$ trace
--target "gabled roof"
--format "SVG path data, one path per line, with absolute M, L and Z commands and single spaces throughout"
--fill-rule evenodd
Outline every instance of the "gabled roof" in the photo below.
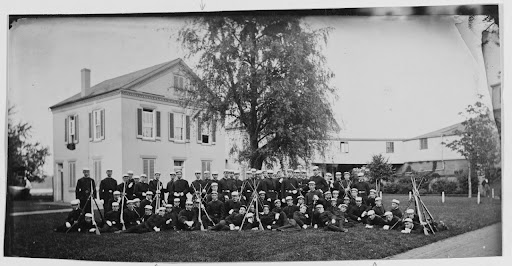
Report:
M 444 136 L 448 136 L 457 135 L 455 131 L 464 131 L 465 127 L 460 123 L 459 123 L 452 125 L 429 133 L 428 133 L 409 139 L 410 140 L 418 139 L 423 138 L 430 138 Z
M 177 64 L 182 63 L 189 71 L 190 69 L 186 65 L 181 58 L 178 58 L 173 60 L 127 74 L 101 82 L 92 87 L 86 91 L 86 95 L 82 97 L 80 92 L 50 107 L 51 109 L 65 105 L 78 102 L 85 99 L 91 98 L 95 96 L 121 89 L 125 89 L 146 79 L 150 78 L 164 70 Z

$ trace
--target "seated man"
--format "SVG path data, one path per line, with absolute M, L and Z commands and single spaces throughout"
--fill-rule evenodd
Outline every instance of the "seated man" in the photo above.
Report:
M 339 197 L 339 190 L 333 190 L 332 193 L 332 198 L 336 200 L 336 206 L 338 206 L 343 203 L 344 199 Z
M 323 194 L 321 190 L 317 190 L 315 181 L 309 181 L 308 185 L 309 189 L 310 190 L 306 193 L 305 200 L 306 205 L 307 205 L 312 208 L 318 204 L 320 199 L 323 197 Z
M 376 215 L 374 210 L 369 210 L 367 214 L 368 215 L 366 228 L 373 228 L 374 226 L 379 227 L 383 226 L 384 225 L 384 221 L 380 216 Z
M 350 218 L 349 217 L 347 213 L 348 208 L 349 208 L 347 204 L 343 203 L 338 206 L 339 210 L 340 211 L 335 214 L 337 215 L 339 219 L 342 219 L 344 228 L 345 227 L 352 227 L 358 222 L 356 221 L 355 221 Z
M 153 212 L 153 207 L 150 205 L 146 205 L 144 208 L 144 213 L 140 219 L 139 219 L 141 223 L 143 223 L 152 216 Z
M 213 192 L 209 195 L 211 195 L 211 201 L 207 203 L 205 208 L 205 212 L 202 212 L 202 217 L 201 217 L 203 224 L 205 227 L 209 226 L 213 226 L 217 224 L 222 220 L 223 220 L 225 211 L 224 208 L 225 205 L 218 199 L 218 195 L 220 195 L 216 192 Z
M 274 201 L 274 206 L 272 210 L 273 213 L 278 213 L 282 212 L 282 207 L 281 200 L 277 199 L 275 200 Z
M 385 209 L 382 205 L 382 199 L 380 197 L 376 197 L 375 200 L 375 205 L 369 209 L 374 210 L 375 214 L 381 217 L 382 218 L 384 218 Z
M 264 205 L 263 208 L 263 212 L 259 217 L 261 221 L 262 225 L 266 230 L 270 230 L 272 229 L 271 227 L 273 224 L 275 220 L 274 221 L 275 214 L 271 212 L 270 211 L 270 206 L 268 205 Z
M 93 220 L 93 215 L 90 213 L 86 213 L 85 216 L 84 220 L 81 220 L 78 224 L 78 230 L 76 230 L 80 233 L 95 233 L 96 231 L 96 221 Z
M 300 194 L 297 198 L 297 206 L 299 206 L 299 207 L 304 204 L 305 204 L 305 197 L 301 195 Z
M 127 207 L 123 212 L 123 221 L 126 228 L 130 228 L 139 224 L 140 224 L 139 216 L 135 209 L 133 200 L 128 200 L 127 203 Z
M 238 212 L 233 211 L 233 212 L 226 217 L 225 220 L 222 220 L 216 225 L 209 229 L 211 230 L 219 231 L 221 230 L 225 231 L 232 230 L 239 230 L 241 225 L 244 220 L 246 213 L 246 206 L 243 205 L 239 207 Z
M 178 216 L 179 215 L 175 213 L 173 209 L 173 205 L 169 204 L 166 204 L 165 208 L 165 212 L 164 217 L 165 223 L 163 224 L 161 229 L 164 230 L 177 230 Z M 178 200 L 178 206 L 179 204 L 179 198 L 177 198 Z
M 402 231 L 401 229 L 401 233 L 406 233 L 406 234 L 410 233 L 417 234 L 422 234 L 424 233 L 423 226 L 419 224 L 414 224 L 412 219 L 410 218 L 405 218 L 404 221 L 404 225 Z
M 133 199 L 134 209 L 138 216 L 138 219 L 140 219 L 144 213 L 145 210 L 144 207 L 141 207 L 141 200 L 139 198 L 135 198 Z
M 254 214 L 252 213 L 248 213 L 245 220 L 242 224 L 242 230 L 258 230 L 259 226 L 259 222 L 255 220 Z
M 332 198 L 331 197 L 330 205 L 328 207 L 324 208 L 326 211 L 329 211 L 334 214 L 335 212 L 339 211 L 338 206 L 337 204 L 336 206 L 337 200 L 338 199 Z
M 342 221 L 338 219 L 335 215 L 328 211 L 324 211 L 324 207 L 321 203 L 316 206 L 317 208 L 317 213 L 319 214 L 314 217 L 315 218 L 313 222 L 314 228 L 324 228 L 325 231 L 347 232 L 348 230 L 344 228 L 343 227 Z
M 420 216 L 416 215 L 414 209 L 407 209 L 406 212 L 406 216 L 405 214 L 404 218 L 408 218 L 412 219 L 413 223 L 418 224 L 420 224 L 419 217 Z
M 231 194 L 232 198 L 228 200 L 224 203 L 224 212 L 223 217 L 226 217 L 231 214 L 235 212 L 238 212 L 239 208 L 243 205 L 241 201 L 239 193 L 237 191 L 233 191 Z
M 366 217 L 367 211 L 366 213 L 367 206 L 363 204 L 362 203 L 362 197 L 356 197 L 356 204 L 349 208 L 348 213 L 349 218 L 359 223 L 366 223 L 367 215 Z
M 113 202 L 116 202 L 120 204 L 122 203 L 121 200 L 121 196 L 120 198 L 121 192 L 119 191 L 114 191 L 113 194 L 113 198 L 108 199 L 107 202 L 104 202 L 105 206 L 109 206 L 111 207 Z M 111 209 L 107 208 L 104 210 L 107 212 Z M 119 205 L 120 209 L 126 207 Z M 126 205 L 126 202 L 125 203 Z
M 119 203 L 113 201 L 112 205 L 111 210 L 105 214 L 105 222 L 103 226 L 100 230 L 100 232 L 114 232 L 120 230 L 121 230 L 122 226 L 120 222 L 120 220 Z
M 400 219 L 398 217 L 394 216 L 392 212 L 388 211 L 384 213 L 383 225 L 383 229 L 386 230 L 398 230 L 402 227 L 402 223 Z
M 391 206 L 391 210 L 390 210 L 393 214 L 395 216 L 401 219 L 402 219 L 403 215 L 400 209 L 399 210 L 400 201 L 393 198 Z
M 75 231 L 75 233 L 78 229 L 77 225 L 82 218 L 81 217 L 82 211 L 79 206 L 80 202 L 78 199 L 75 199 L 70 202 L 72 209 L 68 214 L 68 215 L 64 224 L 54 229 L 54 232 L 60 232 Z
M 377 193 L 375 189 L 370 189 L 369 194 L 366 200 L 366 202 L 365 204 L 370 208 L 374 207 L 375 205 L 376 193 Z
M 310 225 L 311 221 L 311 217 L 307 213 L 307 206 L 303 204 L 299 207 L 300 209 L 301 210 L 295 212 L 293 216 L 293 219 L 289 219 L 289 223 L 281 227 L 277 228 L 278 231 L 288 231 L 292 230 L 295 231 L 299 231 L 303 229 L 307 229 L 308 225 Z
M 146 198 L 140 202 L 140 210 L 142 210 L 138 213 L 142 213 L 143 210 L 145 213 L 146 208 L 144 207 L 148 206 L 152 206 L 154 209 L 156 205 L 156 201 L 153 200 L 153 192 L 151 191 L 147 191 L 145 194 Z
M 165 207 L 162 207 L 158 209 L 157 213 L 154 214 L 148 219 L 145 222 L 140 224 L 136 226 L 134 226 L 124 231 L 117 231 L 116 233 L 120 232 L 121 233 L 143 233 L 155 231 L 156 232 L 160 232 L 161 228 L 165 223 L 165 221 L 164 217 L 166 209 Z
M 281 209 L 286 214 L 286 218 L 291 219 L 293 219 L 293 214 L 297 211 L 299 211 L 299 207 L 298 206 L 293 204 L 293 198 L 292 196 L 288 196 L 286 197 L 286 201 L 287 205 Z
M 178 216 L 178 221 L 180 225 L 182 230 L 191 231 L 195 230 L 199 230 L 200 228 L 196 211 L 193 210 L 193 203 L 191 200 L 187 200 L 185 204 L 185 209 L 181 211 L 180 212 Z

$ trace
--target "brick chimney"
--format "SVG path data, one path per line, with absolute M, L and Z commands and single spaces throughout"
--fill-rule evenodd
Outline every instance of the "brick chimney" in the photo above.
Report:
M 86 91 L 90 89 L 90 70 L 86 68 L 85 68 L 81 70 L 81 97 L 85 97 L 86 95 Z

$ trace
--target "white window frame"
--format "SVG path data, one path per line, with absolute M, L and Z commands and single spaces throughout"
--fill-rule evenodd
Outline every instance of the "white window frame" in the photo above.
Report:
M 181 142 L 185 143 L 186 141 L 186 115 L 182 113 L 173 113 L 174 117 L 174 141 L 177 142 Z M 180 124 L 177 122 L 177 118 L 180 117 L 181 121 L 181 127 L 177 126 Z M 178 132 L 180 132 L 179 129 L 181 129 L 181 138 L 178 138 Z
M 75 189 L 77 180 L 76 177 L 76 161 L 69 161 L 68 164 L 68 172 L 69 184 L 69 188 Z
M 392 142 L 386 142 L 386 153 L 394 153 L 394 142 L 390 141 Z
M 201 160 L 201 175 L 203 179 L 204 177 L 204 172 L 206 171 L 210 171 L 211 173 L 211 169 L 213 161 L 211 160 Z
M 211 126 L 213 126 L 209 123 L 201 123 L 201 144 L 206 145 L 211 145 L 212 143 L 212 130 Z M 204 142 L 203 136 L 208 136 L 208 142 Z M 205 131 L 207 131 L 207 134 L 205 134 Z
M 341 141 L 343 142 L 340 142 L 340 152 L 343 153 L 349 153 L 349 143 L 345 141 Z
M 95 110 L 92 112 L 93 128 L 93 141 L 101 141 L 103 138 L 102 134 L 103 130 L 101 120 L 101 111 L 105 109 L 97 109 L 99 110 Z
M 76 125 L 75 126 L 77 115 L 70 115 L 67 117 L 68 121 L 68 130 L 67 135 L 68 133 L 67 139 L 68 137 L 68 143 L 78 143 L 77 139 L 76 138 L 76 131 L 75 133 Z
M 156 110 L 154 109 L 142 108 L 142 139 L 145 140 L 156 140 Z M 151 113 L 152 115 L 152 120 L 151 122 L 152 124 L 150 128 L 152 129 L 151 136 L 145 136 L 144 128 L 148 128 L 150 127 L 145 126 L 144 119 L 144 115 L 148 113 Z
M 148 178 L 148 180 L 150 180 L 154 178 L 154 176 L 156 165 L 156 158 L 149 158 L 143 157 L 142 160 L 142 171 Z M 153 168 L 151 172 L 151 169 L 151 160 L 153 163 Z M 145 165 L 147 162 L 147 172 L 145 169 Z

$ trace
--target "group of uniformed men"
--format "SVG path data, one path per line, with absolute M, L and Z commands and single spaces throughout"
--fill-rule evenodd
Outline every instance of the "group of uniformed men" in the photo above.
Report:
M 123 177 L 123 182 L 119 184 L 112 177 L 112 170 L 107 170 L 107 177 L 100 182 L 99 196 L 104 208 L 101 223 L 97 223 L 91 211 L 91 204 L 95 201 L 96 193 L 94 180 L 89 177 L 89 169 L 83 168 L 84 177 L 78 180 L 76 188 L 76 200 L 71 201 L 72 209 L 64 224 L 56 228 L 56 232 L 92 232 L 139 233 L 164 230 L 275 230 L 280 231 L 319 228 L 330 231 L 347 232 L 346 228 L 361 224 L 368 228 L 381 228 L 385 230 L 399 230 L 403 233 L 423 233 L 423 227 L 413 209 L 407 209 L 404 217 L 399 207 L 400 202 L 394 198 L 391 203 L 391 209 L 387 210 L 383 207 L 381 199 L 365 180 L 363 173 L 358 173 L 358 181 L 352 182 L 350 172 L 336 172 L 334 180 L 329 172 L 323 178 L 319 169 L 316 165 L 313 169 L 314 175 L 308 178 L 306 171 L 296 170 L 274 173 L 272 169 L 264 171 L 253 169 L 247 171 L 245 180 L 240 180 L 240 172 L 226 169 L 223 174 L 223 178 L 219 179 L 218 173 L 205 171 L 202 179 L 200 170 L 195 172 L 196 179 L 189 185 L 188 181 L 183 179 L 181 169 L 170 173 L 171 179 L 165 186 L 160 180 L 161 172 L 155 172 L 154 179 L 147 182 L 147 175 L 136 176 L 130 170 Z

